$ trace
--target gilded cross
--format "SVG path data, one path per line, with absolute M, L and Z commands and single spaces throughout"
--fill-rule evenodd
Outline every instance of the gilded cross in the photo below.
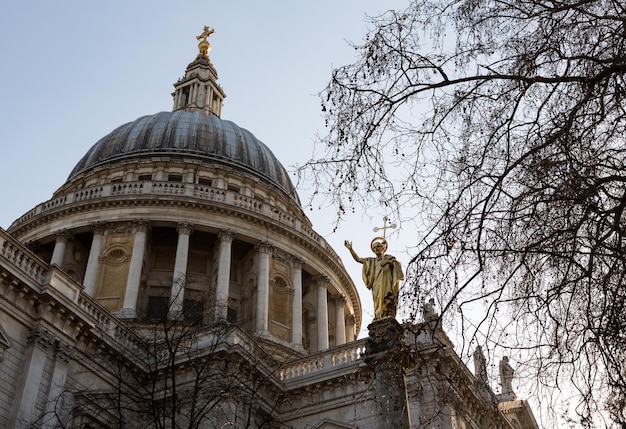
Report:
M 201 35 L 197 36 L 197 40 L 203 39 L 201 40 L 204 42 L 206 42 L 209 36 L 214 33 L 215 30 L 208 27 L 209 26 L 204 26 L 203 31 L 203 32 Z
M 386 230 L 389 229 L 394 229 L 398 226 L 395 223 L 387 225 L 388 220 L 390 219 L 386 216 L 384 216 L 383 219 L 384 223 L 383 227 L 374 227 L 372 231 L 377 232 L 381 230 L 383 231 L 383 239 L 387 240 L 386 239 Z

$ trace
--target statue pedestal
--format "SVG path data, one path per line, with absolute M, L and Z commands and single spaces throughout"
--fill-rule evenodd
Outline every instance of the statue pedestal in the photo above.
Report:
M 365 361 L 372 371 L 377 401 L 379 410 L 377 428 L 388 428 L 407 429 L 411 427 L 406 388 L 405 371 L 409 358 L 409 354 L 404 343 L 404 328 L 393 318 L 377 319 L 368 326 L 369 337 L 366 343 Z

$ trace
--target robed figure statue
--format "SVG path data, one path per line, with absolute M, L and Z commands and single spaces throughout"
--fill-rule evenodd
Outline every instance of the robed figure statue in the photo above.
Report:
M 385 238 L 377 237 L 371 241 L 371 249 L 377 257 L 360 258 L 353 249 L 350 241 L 345 240 L 345 245 L 350 251 L 354 259 L 358 262 L 363 264 L 362 274 L 363 280 L 367 288 L 372 290 L 375 314 L 374 320 L 386 318 L 395 318 L 397 309 L 399 289 L 399 283 L 404 277 L 400 263 L 393 256 L 385 254 L 388 244 Z

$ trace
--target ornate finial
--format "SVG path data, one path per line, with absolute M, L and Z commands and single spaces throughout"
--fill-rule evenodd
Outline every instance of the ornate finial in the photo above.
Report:
M 201 40 L 204 42 L 206 42 L 209 36 L 214 33 L 215 30 L 208 27 L 209 26 L 204 26 L 203 31 L 203 32 L 201 35 L 197 36 L 197 40 L 203 39 Z
M 386 240 L 386 230 L 389 229 L 394 229 L 398 226 L 394 223 L 389 225 L 386 224 L 389 220 L 388 216 L 384 216 L 383 219 L 384 223 L 383 227 L 374 227 L 372 231 L 377 232 L 381 230 L 383 231 L 383 239 Z
M 199 51 L 198 58 L 204 58 L 209 59 L 208 54 L 210 50 L 210 44 L 208 41 L 208 37 L 215 32 L 215 30 L 204 25 L 203 32 L 198 36 L 196 36 L 197 40 L 200 40 L 200 43 L 198 45 Z

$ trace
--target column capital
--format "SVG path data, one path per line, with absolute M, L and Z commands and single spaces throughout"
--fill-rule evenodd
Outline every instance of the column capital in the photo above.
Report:
M 74 353 L 71 347 L 64 343 L 60 341 L 56 344 L 56 348 L 55 353 L 57 357 L 65 363 L 67 364 L 74 357 Z
M 223 229 L 218 233 L 218 237 L 221 243 L 222 242 L 232 242 L 236 233 L 233 230 L 229 229 Z
M 317 285 L 327 287 L 330 282 L 330 278 L 328 276 L 324 275 L 318 275 L 313 278 Z
M 271 254 L 273 251 L 273 246 L 267 241 L 262 241 L 260 242 L 259 242 L 255 245 L 255 249 L 260 253 Z
M 178 222 L 177 227 L 177 233 L 181 234 L 190 235 L 192 232 L 193 228 L 193 224 L 188 222 Z
M 347 323 L 353 326 L 356 324 L 356 319 L 354 315 L 355 314 L 350 314 L 346 319 Z
M 151 228 L 150 222 L 143 219 L 139 219 L 134 221 L 133 220 L 133 225 L 135 232 L 148 232 Z
M 103 235 L 106 230 L 108 226 L 106 222 L 95 222 L 90 225 L 91 228 L 95 236 L 96 235 Z
M 32 329 L 27 339 L 27 344 L 36 344 L 41 348 L 46 349 L 50 348 L 54 345 L 55 341 L 54 337 L 51 333 L 41 327 L 37 327 Z
M 302 258 L 295 256 L 294 255 L 291 259 L 291 264 L 293 269 L 297 269 L 301 270 L 303 267 L 304 261 Z
M 347 303 L 347 299 L 346 298 L 343 294 L 339 294 L 339 295 L 332 296 L 332 298 L 331 298 L 334 303 L 342 305 L 342 306 L 346 304 Z
M 67 243 L 70 238 L 71 238 L 71 234 L 67 232 L 67 229 L 63 229 L 56 232 L 55 235 L 56 242 L 58 242 Z

